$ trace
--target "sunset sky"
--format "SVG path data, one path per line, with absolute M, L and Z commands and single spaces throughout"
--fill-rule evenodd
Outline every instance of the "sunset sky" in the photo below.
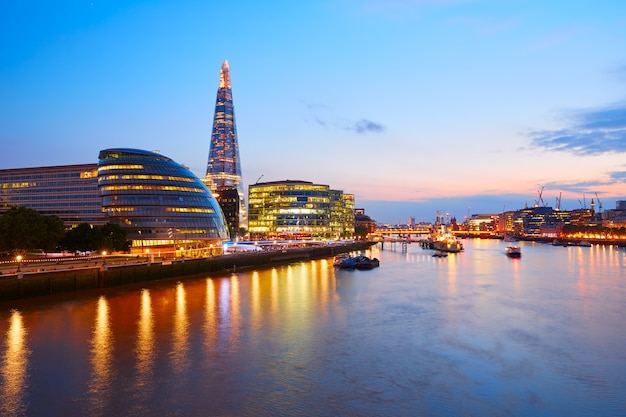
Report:
M 189 168 L 200 177 L 205 174 L 220 66 L 225 59 L 230 62 L 242 170 L 246 186 L 257 181 L 307 180 L 355 194 L 357 205 L 378 222 L 432 221 L 437 210 L 462 218 L 469 213 L 497 213 L 534 204 L 542 188 L 544 203 L 553 207 L 561 194 L 563 210 L 588 206 L 597 193 L 605 210 L 615 208 L 615 200 L 626 200 L 626 1 L 465 0 L 152 1 L 72 0 L 57 2 L 3 2 L 0 11 L 0 169 L 97 162 L 98 150 L 117 146 L 158 151 Z

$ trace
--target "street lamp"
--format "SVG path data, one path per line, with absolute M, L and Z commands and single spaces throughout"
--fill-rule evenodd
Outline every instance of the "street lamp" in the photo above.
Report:
M 21 255 L 17 255 L 16 259 L 17 261 L 17 272 L 20 272 L 21 270 L 21 265 L 22 257 Z
M 106 257 L 107 253 L 106 251 L 102 251 L 103 266 L 104 265 L 106 264 Z

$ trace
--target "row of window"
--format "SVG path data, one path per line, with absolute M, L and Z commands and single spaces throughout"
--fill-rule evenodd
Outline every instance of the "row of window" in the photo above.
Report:
M 126 175 L 109 175 L 101 177 L 97 180 L 100 182 L 108 181 L 127 180 L 142 180 L 173 181 L 188 182 L 192 182 L 196 181 L 193 178 L 177 176 L 152 175 L 136 174 L 132 175 L 128 174 Z
M 106 186 L 101 186 L 101 191 L 109 192 L 124 191 L 179 191 L 199 193 L 204 193 L 206 190 L 199 188 L 187 187 L 167 185 L 110 185 Z

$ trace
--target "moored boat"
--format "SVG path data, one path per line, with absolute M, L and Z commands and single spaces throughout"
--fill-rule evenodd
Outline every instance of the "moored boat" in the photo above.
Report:
M 365 256 L 359 256 L 358 258 L 357 256 L 356 267 L 358 269 L 372 269 L 376 267 L 379 267 L 380 263 L 378 259 L 376 258 L 369 258 Z
M 432 233 L 429 240 L 429 247 L 439 251 L 455 253 L 463 251 L 463 245 L 449 229 L 441 217 L 438 212 L 437 219 Z
M 372 269 L 376 267 L 380 266 L 380 261 L 376 258 L 370 258 L 366 256 L 361 255 L 357 256 L 352 256 L 340 258 L 335 258 L 334 266 L 335 266 L 341 269 Z

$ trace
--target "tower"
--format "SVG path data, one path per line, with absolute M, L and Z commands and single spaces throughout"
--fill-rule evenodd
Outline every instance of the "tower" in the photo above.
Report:
M 228 190 L 236 189 L 239 199 L 238 224 L 229 224 L 231 231 L 236 233 L 240 226 L 246 226 L 247 221 L 244 191 L 241 170 L 232 92 L 229 63 L 225 60 L 221 67 L 219 84 L 216 101 L 211 140 L 206 175 L 207 184 L 212 191 L 218 193 Z

